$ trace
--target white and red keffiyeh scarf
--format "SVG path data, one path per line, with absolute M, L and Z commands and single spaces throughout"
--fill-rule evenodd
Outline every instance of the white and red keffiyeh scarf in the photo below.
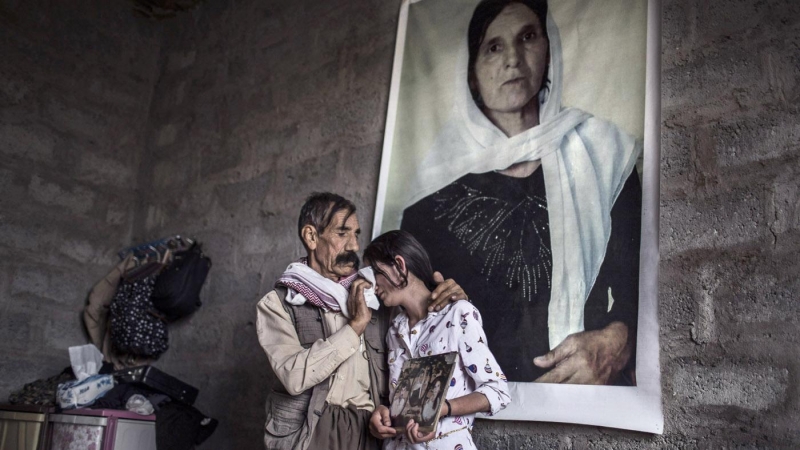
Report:
M 275 283 L 276 287 L 283 286 L 288 289 L 286 301 L 293 305 L 303 305 L 306 301 L 326 311 L 337 311 L 349 318 L 347 303 L 349 287 L 359 274 L 356 272 L 335 282 L 324 277 L 307 265 L 307 258 L 301 258 L 300 260 L 289 265 L 286 270 Z

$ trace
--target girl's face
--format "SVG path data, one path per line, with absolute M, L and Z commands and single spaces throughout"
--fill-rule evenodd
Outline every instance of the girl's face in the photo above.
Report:
M 404 288 L 397 287 L 402 284 L 403 280 L 400 274 L 395 266 L 391 266 L 381 263 L 371 264 L 378 269 L 375 273 L 376 284 L 375 289 L 376 294 L 386 307 L 400 306 L 402 302 L 402 292 Z

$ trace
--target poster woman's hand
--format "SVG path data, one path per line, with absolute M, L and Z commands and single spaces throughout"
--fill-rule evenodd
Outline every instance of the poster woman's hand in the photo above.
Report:
M 535 365 L 542 368 L 552 368 L 550 371 L 535 380 L 535 382 L 605 385 L 613 381 L 626 365 L 631 355 L 631 344 L 628 338 L 628 326 L 621 322 L 613 322 L 604 328 L 599 330 L 581 332 L 570 335 L 562 342 L 548 353 L 533 359 Z

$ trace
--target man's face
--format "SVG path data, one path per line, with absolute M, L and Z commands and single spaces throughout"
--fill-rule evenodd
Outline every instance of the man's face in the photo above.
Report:
M 350 275 L 358 269 L 359 261 L 357 254 L 359 247 L 358 239 L 361 232 L 357 217 L 355 213 L 348 215 L 348 210 L 339 210 L 333 217 L 328 227 L 322 232 L 317 234 L 317 240 L 315 248 L 309 250 L 309 263 L 312 268 L 326 278 L 336 281 L 340 278 Z
M 536 97 L 540 89 L 547 65 L 549 43 L 543 26 L 537 16 L 526 5 L 514 3 L 507 6 L 492 22 L 487 29 L 482 43 L 478 51 L 474 69 L 479 92 L 487 109 L 500 112 L 514 112 L 520 110 Z

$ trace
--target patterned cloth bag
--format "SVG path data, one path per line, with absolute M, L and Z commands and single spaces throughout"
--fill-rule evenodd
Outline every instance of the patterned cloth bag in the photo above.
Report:
M 111 324 L 111 343 L 118 351 L 137 355 L 156 358 L 168 349 L 168 332 L 166 323 L 154 307 L 151 298 L 157 274 L 154 274 L 136 279 L 123 280 L 120 284 L 110 308 Z

